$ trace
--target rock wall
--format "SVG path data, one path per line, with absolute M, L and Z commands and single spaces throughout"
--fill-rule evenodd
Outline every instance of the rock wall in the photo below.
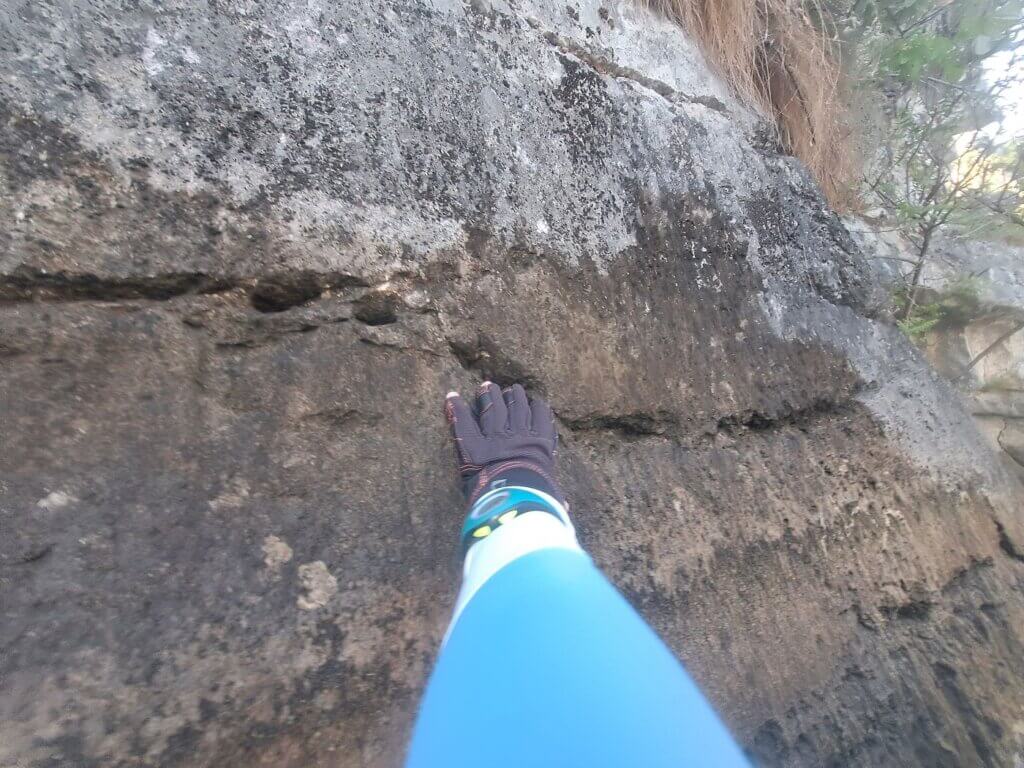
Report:
M 1024 546 L 1020 485 L 1000 467 L 959 402 L 894 328 L 876 317 L 884 299 L 860 250 L 792 158 L 781 155 L 762 121 L 734 101 L 679 30 L 632 5 L 599 2 L 306 2 L 126 4 L 97 0 L 72 4 L 13 2 L 0 9 L 0 174 L 4 228 L 0 236 L 0 600 L 0 766 L 397 766 L 457 587 L 459 498 L 440 400 L 446 390 L 517 379 L 552 399 L 563 436 L 562 474 L 584 545 L 686 662 L 752 755 L 763 765 L 1015 765 L 1021 754 Z

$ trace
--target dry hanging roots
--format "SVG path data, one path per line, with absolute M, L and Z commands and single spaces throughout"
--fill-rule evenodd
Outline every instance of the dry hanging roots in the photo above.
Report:
M 792 0 L 643 0 L 653 8 L 681 25 L 698 41 L 707 56 L 741 98 L 774 117 L 783 146 L 806 164 L 831 204 L 839 210 L 851 207 L 851 164 L 842 117 L 843 103 L 840 94 L 840 70 L 835 54 L 837 45 L 827 26 L 827 13 L 817 4 L 810 8 L 822 21 L 816 24 L 804 5 Z

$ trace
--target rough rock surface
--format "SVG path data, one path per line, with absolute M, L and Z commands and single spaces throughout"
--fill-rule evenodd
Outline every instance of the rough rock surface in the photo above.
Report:
M 794 160 L 779 154 L 760 121 L 732 100 L 677 29 L 627 4 L 576 2 L 269 2 L 128 4 L 97 0 L 76 3 L 8 2 L 0 10 L 0 175 L 4 226 L 0 235 L 0 648 L 0 766 L 397 766 L 457 585 L 458 494 L 439 400 L 446 390 L 519 379 L 551 398 L 564 435 L 563 477 L 585 546 L 688 664 L 749 751 L 764 765 L 1015 765 L 1023 748 L 1024 548 L 1020 487 L 1002 473 L 960 404 L 893 327 L 876 318 L 880 297 L 861 253 Z

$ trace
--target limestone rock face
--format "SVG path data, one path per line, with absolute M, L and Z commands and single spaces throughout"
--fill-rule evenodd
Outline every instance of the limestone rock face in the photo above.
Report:
M 962 405 L 878 311 L 884 299 L 860 250 L 793 159 L 780 155 L 761 121 L 734 101 L 681 31 L 636 6 L 605 2 L 299 1 L 141 4 L 88 0 L 66 4 L 15 1 L 0 7 L 0 363 L 0 766 L 397 766 L 457 588 L 460 502 L 441 403 L 445 391 L 518 380 L 551 399 L 563 435 L 562 476 L 584 546 L 683 659 L 754 758 L 764 765 L 1014 765 L 1021 752 L 1020 710 L 1024 705 L 1024 541 L 1020 486 L 1000 468 Z

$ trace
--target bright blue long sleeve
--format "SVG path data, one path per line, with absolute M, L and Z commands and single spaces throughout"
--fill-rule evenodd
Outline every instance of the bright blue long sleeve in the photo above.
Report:
M 512 560 L 486 579 L 458 615 L 440 655 L 423 700 L 406 768 L 682 768 L 686 766 L 748 766 L 747 760 L 693 681 L 657 636 L 601 574 L 584 552 L 565 548 L 540 548 Z

